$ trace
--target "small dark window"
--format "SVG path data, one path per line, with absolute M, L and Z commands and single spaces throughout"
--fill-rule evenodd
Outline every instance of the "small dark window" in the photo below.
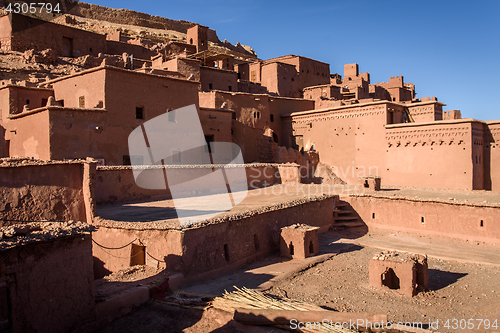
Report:
M 421 223 L 424 224 L 425 222 L 425 218 L 423 217 L 421 217 Z
M 273 122 L 274 122 L 274 116 L 272 113 L 270 116 L 270 121 Z
M 28 99 L 26 99 L 26 104 L 29 105 L 30 104 L 30 100 Z
M 224 244 L 224 255 L 226 262 L 229 262 L 230 260 L 229 252 L 228 247 L 228 245 L 226 244 Z
M 63 99 L 61 100 L 57 100 L 57 103 L 62 107 L 64 107 L 64 100 Z
M 137 106 L 136 109 L 136 119 L 144 119 L 144 111 L 142 106 Z
M 393 97 L 393 101 L 396 101 L 396 99 L 397 98 Z
M 294 247 L 292 242 L 290 242 L 289 247 L 289 254 L 293 256 L 294 254 Z
M 131 165 L 131 160 L 129 155 L 123 155 L 123 165 Z
M 232 119 L 235 120 L 236 120 L 236 113 L 234 112 L 232 112 Z
M 84 96 L 80 96 L 79 99 L 79 107 L 81 108 L 85 108 L 85 98 Z
M 212 90 L 213 88 L 213 87 L 212 83 L 209 83 L 209 89 Z
M 255 233 L 254 235 L 254 246 L 256 251 L 259 250 L 260 246 L 258 239 L 258 237 Z
M 309 250 L 309 254 L 314 254 L 314 246 L 313 241 L 310 241 Z
M 89 52 L 92 52 L 93 51 L 91 47 L 89 48 Z
M 483 227 L 484 226 L 484 222 L 482 219 L 480 222 L 480 226 Z
M 193 44 L 193 39 L 191 37 L 190 41 L 190 44 Z
M 375 213 L 372 213 L 372 219 L 375 219 Z
M 232 91 L 232 86 L 230 86 L 232 85 L 228 86 L 228 91 Z

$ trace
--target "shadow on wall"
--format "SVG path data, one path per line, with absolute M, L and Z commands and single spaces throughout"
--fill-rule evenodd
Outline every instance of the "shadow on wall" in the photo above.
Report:
M 429 289 L 434 291 L 442 289 L 456 282 L 463 277 L 467 275 L 467 273 L 463 273 L 443 271 L 438 269 L 428 269 L 429 277 Z
M 219 210 L 177 210 L 173 207 L 162 207 L 138 206 L 131 204 L 118 204 L 116 205 L 98 206 L 97 211 L 100 218 L 123 222 L 141 222 L 160 221 L 174 219 L 178 219 L 178 212 L 184 217 L 198 216 L 202 215 L 218 213 L 221 211 Z
M 94 279 L 98 279 L 102 278 L 107 275 L 113 273 L 104 267 L 105 263 L 98 258 L 94 256 L 93 257 L 93 263 Z

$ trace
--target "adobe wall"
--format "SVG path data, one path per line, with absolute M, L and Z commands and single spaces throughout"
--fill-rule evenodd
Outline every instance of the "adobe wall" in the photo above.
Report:
M 21 245 L 0 252 L 3 258 L 2 267 L 2 274 L 6 280 L 11 314 L 11 332 L 67 332 L 75 330 L 89 323 L 95 319 L 95 307 L 92 259 L 92 245 L 90 232 L 48 241 Z
M 268 89 L 269 92 L 275 93 L 283 97 L 301 97 L 301 93 L 297 83 L 297 71 L 295 65 L 277 62 L 270 62 L 261 66 L 261 84 Z
M 113 151 L 115 145 L 126 145 L 126 142 L 115 142 L 121 138 L 115 135 L 112 127 L 107 120 L 107 111 L 103 109 L 80 109 L 58 108 L 49 108 L 50 150 L 50 159 L 54 160 L 75 159 L 83 159 L 90 157 L 97 159 L 104 159 L 105 163 L 121 162 L 120 156 L 116 156 L 116 151 Z
M 361 176 L 380 175 L 385 163 L 385 158 L 384 154 L 386 145 L 384 126 L 387 124 L 388 108 L 398 109 L 397 105 L 386 103 L 371 103 L 340 107 L 318 111 L 293 113 L 283 119 L 282 137 L 285 141 L 285 145 L 299 150 L 307 145 L 314 146 L 314 150 L 319 153 L 319 157 L 321 162 L 330 166 L 335 173 L 343 180 L 351 184 L 357 184 Z
M 64 99 L 65 110 L 69 107 L 79 108 L 80 96 L 84 97 L 85 107 L 98 107 L 98 109 L 78 109 L 59 112 L 55 109 L 50 112 L 51 136 L 51 158 L 56 159 L 85 157 L 104 158 L 106 165 L 120 165 L 124 163 L 124 156 L 129 156 L 128 145 L 128 137 L 132 130 L 149 120 L 166 112 L 192 104 L 198 105 L 198 91 L 199 83 L 195 82 L 150 74 L 146 74 L 112 67 L 98 67 L 66 78 L 54 80 L 47 82 L 54 87 L 56 99 Z M 144 119 L 136 119 L 136 107 L 142 107 Z M 82 140 L 88 144 L 82 146 Z
M 500 243 L 500 222 L 498 218 L 500 211 L 500 207 L 486 204 L 482 205 L 476 205 L 465 203 L 453 203 L 444 201 L 407 198 L 395 198 L 370 195 L 358 196 L 352 195 L 342 199 L 349 203 L 365 223 L 370 227 L 378 227 L 398 231 L 405 231 L 418 232 L 419 234 L 438 235 L 456 238 L 495 243 Z M 483 220 L 483 226 L 480 225 Z
M 232 142 L 231 129 L 232 117 L 235 111 L 221 109 L 217 109 L 199 108 L 199 116 L 203 132 L 205 136 L 209 135 L 213 135 L 214 142 Z
M 415 186 L 438 188 L 473 189 L 483 189 L 482 185 L 479 181 L 474 182 L 474 175 L 481 171 L 482 164 L 473 164 L 472 159 L 474 152 L 472 137 L 474 122 L 470 120 L 455 120 L 429 123 L 414 123 L 391 125 L 386 125 L 386 141 L 384 145 L 386 149 L 386 163 L 380 174 L 383 184 L 390 185 Z
M 233 91 L 237 91 L 238 85 L 236 72 L 215 68 L 203 66 L 200 69 L 201 91 L 207 92 L 212 90 Z
M 165 190 L 155 190 L 147 189 L 137 186 L 133 175 L 131 166 L 123 166 L 103 167 L 99 166 L 97 169 L 95 198 L 97 203 L 105 203 L 135 201 L 156 198 L 171 198 L 171 194 L 168 188 Z M 278 168 L 278 164 L 247 164 L 239 167 L 244 167 L 247 175 L 247 183 L 249 189 L 261 187 L 265 184 L 270 185 L 280 183 L 280 174 Z M 194 179 L 202 176 L 206 174 L 206 168 L 202 168 L 185 166 L 179 166 L 178 177 L 186 177 L 186 179 Z M 231 169 L 226 169 L 226 172 L 231 172 Z M 175 168 L 169 171 L 170 172 L 175 172 Z M 289 167 L 295 167 L 291 164 Z M 148 172 L 148 170 L 142 172 Z
M 333 217 L 332 210 L 333 198 L 323 196 L 309 200 L 284 203 L 279 209 L 274 206 L 264 207 L 255 211 L 245 212 L 240 216 L 229 216 L 219 220 L 213 219 L 202 226 L 179 230 L 153 230 L 160 228 L 148 226 L 150 223 L 137 223 L 121 224 L 114 227 L 108 221 L 96 221 L 96 225 L 102 225 L 93 235 L 95 241 L 103 246 L 110 247 L 120 247 L 132 241 L 139 245 L 139 241 L 146 246 L 146 264 L 183 272 L 186 277 L 191 277 L 218 269 L 238 266 L 253 260 L 258 256 L 264 256 L 279 249 L 280 229 L 285 226 L 306 221 L 310 224 L 326 228 L 333 223 Z M 96 273 L 103 273 L 125 268 L 130 266 L 131 246 L 118 250 L 105 250 L 94 244 L 93 251 L 97 268 Z
M 107 53 L 106 40 L 105 34 L 103 35 L 49 22 L 18 14 L 10 14 L 1 18 L 4 20 L 10 20 L 12 25 L 12 34 L 10 50 L 22 52 L 29 49 L 41 50 L 51 48 L 60 56 L 68 56 L 77 57 L 89 54 L 96 56 L 100 53 Z M 63 37 L 72 39 L 72 48 L 70 54 L 65 54 L 63 43 Z M 6 22 L 0 25 L 5 26 Z
M 414 121 L 418 123 L 423 122 L 430 122 L 438 120 L 443 120 L 443 115 L 442 106 L 446 104 L 435 101 L 429 102 L 414 103 L 408 106 L 408 110 Z
M 48 160 L 51 158 L 50 150 L 49 133 L 50 126 L 49 117 L 49 113 L 45 111 L 25 115 L 19 114 L 8 121 L 5 139 L 10 141 L 10 156 L 27 157 L 32 157 L 37 159 Z
M 87 71 L 61 79 L 49 81 L 45 84 L 52 86 L 54 93 L 54 97 L 56 101 L 64 101 L 62 106 L 69 108 L 80 108 L 80 97 L 84 96 L 84 104 L 83 108 L 89 108 L 98 107 L 105 108 L 105 82 L 106 76 L 104 70 L 96 70 Z
M 134 58 L 145 59 L 150 59 L 150 57 L 155 55 L 156 53 L 141 45 L 139 45 L 123 42 L 110 40 L 106 40 L 107 54 L 117 55 L 121 55 L 126 52 L 129 55 L 133 55 Z M 135 68 L 141 67 L 134 63 Z
M 198 61 L 190 59 L 182 58 L 176 58 L 165 62 L 161 65 L 166 69 L 172 71 L 176 71 L 180 73 L 186 77 L 184 78 L 188 78 L 193 74 L 192 80 L 200 82 L 201 75 L 200 70 L 200 65 Z
M 500 192 L 500 122 L 498 121 L 486 121 L 487 126 L 484 145 L 484 152 L 485 174 L 485 188 Z
M 17 114 L 23 112 L 24 106 L 27 105 L 28 109 L 34 109 L 46 106 L 48 98 L 54 94 L 52 89 L 35 88 L 12 85 L 7 85 L 0 88 L 0 96 L 3 116 L 5 120 L 11 114 Z
M 0 165 L 0 192 L 3 199 L 0 207 L 1 225 L 11 225 L 17 223 L 46 220 L 51 221 L 88 221 L 87 211 L 94 208 L 89 206 L 91 202 L 90 193 L 84 190 L 85 186 L 90 186 L 91 179 L 85 176 L 85 171 L 91 172 L 83 166 L 88 162 L 45 162 L 33 160 L 25 160 L 5 159 Z
M 210 108 L 224 108 L 235 111 L 235 118 L 232 125 L 234 142 L 239 145 L 242 150 L 245 163 L 249 163 L 257 161 L 264 162 L 272 162 L 272 153 L 276 147 L 273 144 L 283 145 L 282 141 L 280 115 L 286 113 L 296 111 L 309 110 L 314 108 L 314 101 L 270 96 L 265 94 L 229 93 L 230 92 L 213 91 L 208 93 L 200 93 L 200 106 Z M 272 133 L 269 133 L 269 128 Z

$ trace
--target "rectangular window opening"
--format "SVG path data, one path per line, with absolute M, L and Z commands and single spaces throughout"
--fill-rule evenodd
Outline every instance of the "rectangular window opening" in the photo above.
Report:
M 423 217 L 421 217 L 421 223 L 424 224 L 425 222 L 425 218 Z
M 79 99 L 79 107 L 81 108 L 85 108 L 85 96 L 80 96 Z
M 274 122 L 274 116 L 272 113 L 270 116 L 270 121 L 273 122 Z
M 375 219 L 375 213 L 372 213 L 372 219 Z
M 480 222 L 480 227 L 484 227 L 484 222 L 482 219 Z
M 131 160 L 129 155 L 123 155 L 123 165 L 131 165 Z
M 136 109 L 136 119 L 144 119 L 144 108 L 141 106 L 137 106 Z

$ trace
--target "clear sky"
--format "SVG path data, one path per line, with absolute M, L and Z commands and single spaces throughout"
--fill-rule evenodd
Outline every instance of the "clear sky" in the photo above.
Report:
M 358 63 L 360 72 L 370 72 L 372 83 L 387 81 L 390 76 L 404 75 L 404 81 L 416 84 L 417 97 L 435 96 L 446 105 L 445 110 L 457 109 L 462 111 L 462 117 L 489 120 L 500 120 L 500 0 L 453 1 L 423 0 L 415 1 L 337 0 L 293 1 L 222 1 L 190 0 L 186 1 L 120 0 L 92 0 L 87 2 L 114 8 L 124 8 L 177 20 L 185 20 L 205 25 L 215 30 L 220 40 L 226 39 L 233 44 L 237 42 L 253 47 L 260 59 L 267 59 L 289 54 L 301 55 L 329 63 L 331 73 L 343 74 L 343 63 Z

